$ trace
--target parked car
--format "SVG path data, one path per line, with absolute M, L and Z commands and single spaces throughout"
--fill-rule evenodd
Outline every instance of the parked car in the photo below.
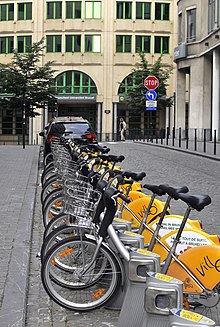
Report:
M 54 117 L 39 135 L 44 137 L 44 155 L 47 155 L 51 151 L 50 144 L 52 139 L 58 138 L 62 136 L 66 138 L 70 138 L 75 141 L 79 141 L 87 143 L 97 143 L 97 139 L 95 131 L 92 128 L 89 122 L 85 119 L 81 117 Z

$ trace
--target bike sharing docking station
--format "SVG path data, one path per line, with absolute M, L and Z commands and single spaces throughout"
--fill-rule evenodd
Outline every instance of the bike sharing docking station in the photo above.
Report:
M 186 310 L 171 309 L 170 312 L 171 313 L 170 318 L 170 327 L 188 327 L 186 326 L 193 327 L 205 327 L 216 326 L 215 322 L 212 320 L 202 315 Z
M 114 218 L 113 222 L 112 223 L 113 226 L 115 230 L 131 231 L 132 229 L 131 222 L 124 219 L 118 218 Z
M 132 266 L 133 264 L 132 259 L 129 268 L 129 284 L 125 298 L 119 318 L 118 327 L 169 327 L 170 323 L 169 318 L 170 310 L 174 308 L 181 310 L 183 301 L 183 283 L 175 278 L 156 272 L 147 272 L 141 276 L 142 277 L 133 274 L 134 270 Z M 160 270 L 160 264 L 157 269 Z M 159 263 L 159 255 L 158 257 L 158 265 Z M 155 255 L 153 252 L 152 257 Z M 138 269 L 136 269 L 137 273 Z
M 160 270 L 160 257 L 156 254 L 152 254 L 144 249 L 136 248 L 130 248 L 130 258 L 129 262 L 122 260 L 124 275 L 124 280 L 121 286 L 117 291 L 115 295 L 112 299 L 105 307 L 108 309 L 117 310 L 121 310 L 129 289 L 130 285 L 130 278 L 137 280 L 141 280 L 142 282 L 146 280 L 146 278 L 142 276 L 146 275 L 146 272 L 151 270 L 158 271 Z
M 125 231 L 121 233 L 120 234 L 120 230 L 118 235 L 122 243 L 126 246 L 136 247 L 137 248 L 144 249 L 144 236 L 141 235 L 130 231 Z

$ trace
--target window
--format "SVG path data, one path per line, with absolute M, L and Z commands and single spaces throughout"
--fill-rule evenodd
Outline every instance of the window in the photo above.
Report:
M 158 20 L 169 20 L 169 14 L 170 8 L 170 4 L 164 3 L 155 3 L 155 19 Z
M 18 36 L 17 39 L 17 49 L 18 53 L 26 53 L 30 52 L 32 43 L 32 36 Z
M 61 45 L 62 39 L 61 35 L 47 35 L 46 38 L 46 48 L 47 52 L 61 52 L 62 47 Z
M 117 19 L 131 19 L 132 17 L 132 2 L 129 2 L 117 1 L 117 6 L 116 13 L 117 11 L 116 15 Z
M 0 21 L 7 21 L 14 20 L 14 4 L 1 4 L 0 7 Z
M 4 54 L 13 53 L 14 47 L 14 37 L 0 37 L 0 54 Z
M 32 18 L 32 3 L 18 3 L 18 20 L 31 20 Z
M 149 36 L 137 36 L 136 34 L 135 39 L 135 51 L 136 53 L 141 52 L 149 53 L 151 52 L 150 50 L 151 37 Z
M 192 42 L 196 40 L 196 8 L 187 11 L 187 43 Z
M 66 52 L 81 52 L 81 35 L 66 35 Z
M 220 0 L 209 0 L 209 32 L 211 32 L 216 29 L 220 26 Z
M 180 45 L 183 41 L 183 37 L 182 24 L 182 14 L 181 12 L 178 16 L 178 42 Z
M 56 93 L 59 94 L 97 94 L 97 89 L 94 82 L 93 81 L 87 74 L 77 71 L 68 71 L 58 75 L 55 79 L 55 85 Z
M 101 2 L 99 1 L 86 1 L 85 4 L 85 18 L 90 19 L 100 19 L 101 17 Z
M 61 19 L 62 17 L 62 2 L 60 1 L 56 1 L 54 2 L 47 2 L 47 19 Z
M 118 92 L 119 96 L 121 94 L 128 94 L 129 91 L 134 88 L 137 84 L 135 82 L 135 78 L 133 74 L 131 74 L 125 78 L 120 85 Z
M 157 53 L 161 53 L 159 54 L 165 53 L 169 53 L 169 42 L 170 38 L 169 37 L 161 36 L 155 36 L 154 43 L 154 52 Z
M 2 134 L 12 134 L 13 124 L 13 110 L 7 109 L 3 109 L 2 112 Z
M 151 3 L 149 2 L 137 2 L 136 5 L 136 19 L 151 19 Z
M 131 36 L 129 35 L 116 35 L 116 52 L 129 53 L 131 52 Z
M 81 18 L 81 1 L 69 1 L 67 2 L 66 3 L 66 18 L 69 19 L 74 19 Z
M 99 35 L 86 35 L 85 38 L 85 52 L 97 52 L 95 53 L 101 52 L 101 36 Z

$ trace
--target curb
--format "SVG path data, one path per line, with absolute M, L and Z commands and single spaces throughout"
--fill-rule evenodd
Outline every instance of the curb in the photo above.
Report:
M 137 143 L 145 145 L 153 146 L 162 148 L 170 150 L 172 150 L 185 153 L 192 155 L 199 156 L 204 158 L 213 160 L 218 161 L 220 161 L 220 157 L 218 157 L 214 155 L 210 155 L 205 153 L 193 151 L 185 149 L 173 147 L 173 146 L 164 145 L 152 143 L 150 143 L 139 141 L 134 141 L 134 143 Z
M 16 234 L 10 260 L 10 264 L 4 292 L 4 297 L 1 310 L 1 327 L 12 326 L 21 327 L 25 327 L 27 297 L 27 293 L 29 285 L 28 283 L 28 279 L 30 264 L 30 256 L 32 233 L 32 229 L 36 196 L 36 187 L 38 172 L 38 165 L 39 151 L 36 150 L 34 154 L 23 202 L 19 215 L 19 217 Z

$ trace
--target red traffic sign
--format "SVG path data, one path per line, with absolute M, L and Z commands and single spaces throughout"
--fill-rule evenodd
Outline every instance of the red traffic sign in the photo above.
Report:
M 157 77 L 153 76 L 147 76 L 144 80 L 144 86 L 149 90 L 155 90 L 159 85 L 159 79 L 158 81 Z

